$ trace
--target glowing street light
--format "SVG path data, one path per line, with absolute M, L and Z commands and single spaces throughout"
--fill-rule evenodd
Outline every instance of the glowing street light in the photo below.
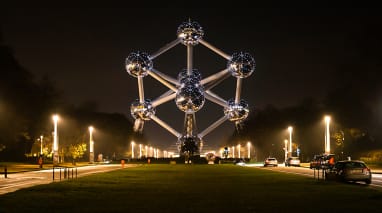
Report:
M 329 126 L 331 119 L 331 117 L 329 116 L 325 116 L 326 127 L 325 140 L 325 152 L 326 154 L 330 154 L 330 137 Z
M 89 140 L 89 161 L 90 163 L 94 163 L 94 143 L 92 135 L 94 128 L 91 126 L 88 127 L 89 131 L 89 137 L 90 135 Z
M 139 144 L 139 158 L 142 158 L 142 144 Z
M 284 148 L 285 154 L 285 158 L 284 162 L 286 162 L 288 155 L 287 157 L 288 153 L 288 141 L 286 138 L 284 141 L 285 145 Z
M 131 142 L 132 150 L 132 159 L 134 159 L 134 148 L 135 142 L 133 141 Z
M 241 152 L 240 154 L 241 150 L 241 145 L 239 143 L 238 148 L 238 158 L 241 158 L 241 154 L 240 156 Z
M 247 142 L 248 155 L 248 159 L 250 159 L 250 151 L 251 143 L 249 142 Z
M 43 153 L 43 135 L 41 135 L 40 138 L 40 144 L 41 142 L 40 150 L 40 154 L 42 157 Z
M 293 127 L 291 126 L 288 127 L 289 135 L 289 154 L 290 156 L 288 157 L 292 157 L 292 137 Z
M 58 151 L 58 135 L 57 130 L 58 130 L 57 126 L 59 118 L 57 114 L 53 116 L 54 126 L 54 135 L 53 152 L 53 164 L 56 165 L 57 165 L 59 160 Z

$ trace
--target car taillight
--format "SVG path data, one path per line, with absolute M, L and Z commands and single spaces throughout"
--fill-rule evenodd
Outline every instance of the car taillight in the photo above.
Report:
M 365 174 L 370 174 L 370 169 L 369 168 L 365 168 L 361 171 Z

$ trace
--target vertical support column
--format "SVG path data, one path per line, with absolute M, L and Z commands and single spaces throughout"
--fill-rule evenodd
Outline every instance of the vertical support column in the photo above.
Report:
M 143 81 L 143 77 L 139 76 L 137 77 L 138 81 L 139 97 L 139 102 L 142 103 L 144 102 L 144 92 Z
M 187 74 L 190 75 L 192 74 L 193 64 L 193 46 L 190 44 L 188 44 L 187 47 Z
M 240 102 L 241 94 L 242 82 L 242 78 L 237 78 L 236 90 L 235 103 L 235 104 L 239 104 Z

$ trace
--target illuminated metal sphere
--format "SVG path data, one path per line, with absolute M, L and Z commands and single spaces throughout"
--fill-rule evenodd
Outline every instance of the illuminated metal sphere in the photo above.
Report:
M 147 71 L 152 69 L 153 67 L 153 63 L 148 53 L 142 52 L 141 52 L 137 51 L 139 52 L 134 52 L 130 53 L 125 62 L 127 72 L 132 76 L 137 77 L 143 77 L 148 75 Z
M 247 118 L 249 113 L 249 109 L 248 105 L 246 101 L 242 99 L 238 104 L 235 104 L 235 101 L 232 99 L 231 98 L 228 102 L 228 108 L 227 106 L 224 110 L 224 114 L 227 115 L 229 120 L 234 122 L 238 121 L 242 121 Z
M 227 67 L 231 73 L 233 77 L 245 78 L 249 76 L 254 72 L 256 68 L 256 64 L 254 58 L 248 53 L 238 52 L 240 53 L 234 53 L 231 58 L 232 59 L 228 61 Z
M 192 135 L 194 136 L 188 136 L 184 135 L 178 139 L 179 149 L 182 152 L 180 153 L 188 152 L 192 154 L 198 151 L 198 148 L 201 142 L 201 140 L 199 137 Z
M 192 83 L 195 84 L 200 84 L 202 77 L 200 73 L 197 69 L 193 69 L 193 70 L 191 74 L 192 75 L 188 75 L 188 74 L 187 70 L 182 70 L 178 75 L 178 81 L 182 84 Z
M 195 112 L 202 108 L 204 104 L 205 100 L 203 87 L 198 84 L 188 83 L 184 84 L 182 84 L 182 85 L 177 91 L 175 101 L 177 106 L 181 111 L 188 112 Z
M 150 100 L 146 99 L 143 103 L 140 103 L 139 100 L 137 100 L 131 104 L 130 109 L 131 115 L 136 119 L 146 120 L 150 120 L 151 119 L 150 117 L 151 115 L 155 115 L 155 109 L 152 105 Z
M 188 22 L 183 22 L 178 28 L 177 32 L 178 38 L 180 38 L 182 39 L 182 43 L 185 45 L 191 44 L 192 45 L 196 45 L 199 43 L 199 39 L 203 38 L 204 32 L 201 26 L 196 22 L 189 20 Z

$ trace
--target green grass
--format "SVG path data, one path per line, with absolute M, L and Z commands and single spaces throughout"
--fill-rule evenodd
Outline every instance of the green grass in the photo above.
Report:
M 4 174 L 5 170 L 4 172 L 5 166 L 7 169 L 7 173 L 15 173 L 32 171 L 36 171 L 44 169 L 51 169 L 53 168 L 53 164 L 51 163 L 43 164 L 43 168 L 39 168 L 41 167 L 36 163 L 30 163 L 10 162 L 1 162 L 0 165 L 0 174 Z M 62 163 L 57 166 L 70 167 L 75 167 L 86 166 L 90 165 L 89 162 L 77 162 L 76 165 L 74 165 L 70 162 L 66 163 Z
M 230 165 L 158 165 L 152 164 L 89 176 L 73 180 L 53 183 L 20 190 L 0 196 L 0 212 L 93 212 L 175 212 L 179 213 L 190 212 L 335 212 L 378 211 L 382 201 L 382 192 L 365 186 L 332 182 L 319 181 L 309 177 L 273 172 L 268 170 Z

